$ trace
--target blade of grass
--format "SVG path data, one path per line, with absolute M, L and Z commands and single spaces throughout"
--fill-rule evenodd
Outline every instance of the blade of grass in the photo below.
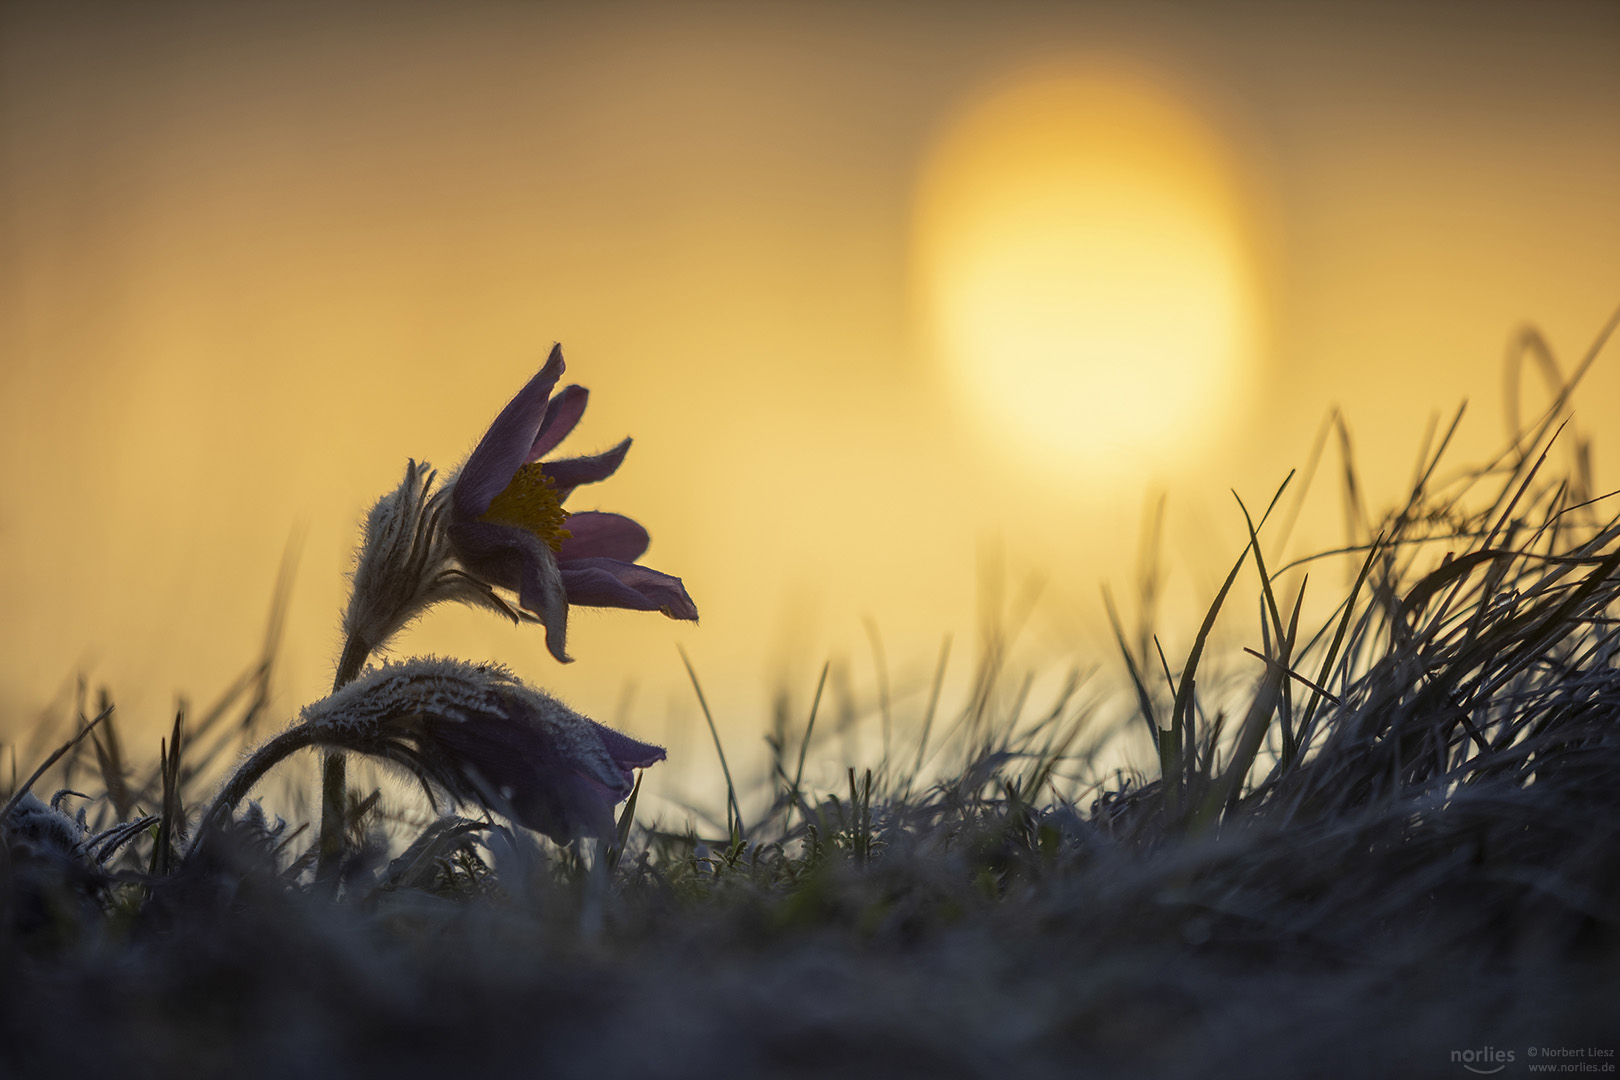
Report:
M 1187 713 L 1198 666 L 1209 636 L 1229 592 L 1244 564 L 1251 548 L 1256 547 L 1253 541 L 1254 531 L 1251 527 L 1251 542 L 1245 546 L 1206 614 L 1197 634 L 1183 670 L 1172 712 L 1172 745 L 1180 745 L 1182 717 Z M 1261 520 L 1262 527 L 1295 474 L 1291 470 L 1274 495 Z
M 870 643 L 878 688 L 882 745 L 881 767 L 886 769 L 890 756 L 892 733 L 892 721 L 889 678 L 884 647 L 876 621 L 869 617 L 862 620 Z
M 617 823 L 615 842 L 606 855 L 609 871 L 616 869 L 628 841 L 630 832 L 634 822 L 635 813 L 644 772 L 638 771 L 635 784 Z
M 1154 748 L 1160 759 L 1162 775 L 1169 775 L 1170 762 L 1166 755 L 1151 698 L 1126 639 L 1121 620 L 1110 591 L 1105 585 L 1102 592 L 1106 612 L 1135 689 L 1141 714 L 1148 727 Z
M 1552 447 L 1569 422 L 1567 417 L 1553 434 L 1529 471 L 1516 486 L 1511 486 L 1512 496 L 1481 543 L 1481 550 L 1488 550 L 1509 521 L 1513 512 L 1529 489 L 1545 463 Z M 1438 627 L 1445 618 L 1463 585 L 1463 578 L 1458 578 L 1430 621 L 1430 625 Z M 1500 505 L 1501 496 L 1493 506 Z M 1507 537 L 1504 542 L 1511 543 L 1511 537 Z
M 151 873 L 160 876 L 168 874 L 174 863 L 174 845 L 184 841 L 184 812 L 179 787 L 180 768 L 183 752 L 183 734 L 185 710 L 183 706 L 177 710 L 170 739 L 160 742 L 162 765 L 162 801 L 152 858 Z
M 906 790 L 909 795 L 912 782 L 920 771 L 925 758 L 927 745 L 936 714 L 952 643 L 952 636 L 948 634 L 943 639 L 939 658 L 931 687 L 929 701 L 925 711 L 916 759 L 907 780 Z
M 1541 619 L 1539 628 L 1521 639 L 1498 673 L 1491 680 L 1486 690 L 1501 685 L 1535 660 L 1567 627 L 1574 614 L 1591 599 L 1593 594 L 1620 569 L 1620 551 L 1616 551 L 1580 584 L 1569 597 Z
M 831 664 L 828 660 L 824 665 L 818 681 L 806 727 L 797 758 L 787 817 L 790 822 L 793 808 L 799 805 L 802 819 L 805 812 L 801 805 L 802 797 L 802 778 L 808 747 L 810 743 Z
M 1283 654 L 1285 633 L 1279 607 L 1271 583 L 1271 579 L 1266 570 L 1263 553 L 1258 541 L 1257 530 L 1252 518 L 1241 498 L 1233 491 L 1234 498 L 1237 502 L 1244 517 L 1248 532 L 1250 548 L 1254 553 L 1262 591 L 1263 615 L 1268 615 L 1277 640 L 1278 651 L 1286 664 L 1286 658 Z
M 1256 691 L 1239 731 L 1239 737 L 1227 767 L 1211 787 L 1196 813 L 1193 824 L 1196 830 L 1214 825 L 1223 809 L 1230 810 L 1241 794 L 1242 786 L 1264 740 L 1284 677 L 1283 665 L 1268 663 L 1267 672 Z
M 1575 389 L 1593 365 L 1620 324 L 1620 306 L 1617 306 L 1584 355 L 1582 361 L 1578 364 L 1543 414 L 1534 436 L 1522 453 L 1527 457 L 1530 449 L 1537 444 L 1559 414 L 1566 406 Z M 1497 461 L 1516 451 L 1524 441 L 1520 437 Z
M 1279 548 L 1284 550 L 1300 515 L 1326 447 L 1326 441 L 1338 411 L 1335 406 L 1325 417 L 1314 438 L 1303 471 L 1301 483 L 1291 511 L 1280 527 Z
M 1279 714 L 1283 744 L 1281 767 L 1285 769 L 1291 765 L 1297 750 L 1292 714 L 1291 683 L 1285 681 L 1282 685 Z M 1283 656 L 1280 661 L 1289 674 L 1293 674 L 1291 666 L 1298 630 L 1299 619 L 1309 575 L 1305 575 L 1301 581 L 1291 615 L 1285 643 L 1282 648 Z
M 108 800 L 112 803 L 117 821 L 126 821 L 133 801 L 126 782 L 121 746 L 111 709 L 111 700 L 104 689 L 99 700 L 100 709 L 109 713 L 101 732 L 91 736 Z M 106 735 L 104 744 L 101 735 Z
M 0 813 L 0 822 L 7 820 L 20 801 L 45 772 L 93 731 L 95 727 L 113 714 L 110 706 L 91 720 L 66 743 L 49 756 L 29 777 L 21 786 L 16 788 Z
M 678 645 L 677 649 L 690 678 L 713 739 L 727 785 L 727 824 L 732 843 L 737 842 L 745 832 L 735 787 L 720 737 L 698 678 L 684 647 Z
M 1139 542 L 1137 580 L 1139 611 L 1137 654 L 1141 659 L 1142 666 L 1146 666 L 1147 644 L 1156 620 L 1160 588 L 1163 577 L 1163 537 L 1167 495 L 1161 492 L 1153 504 L 1152 511 L 1144 522 L 1142 534 Z
M 1356 602 L 1382 546 L 1385 534 L 1381 533 L 1370 546 L 1344 607 L 1344 611 L 1317 676 L 1317 684 L 1325 687 L 1343 644 L 1348 627 L 1356 610 Z M 1308 748 L 1314 732 L 1313 725 L 1325 690 L 1319 690 L 1307 706 L 1299 727 L 1299 744 L 1302 749 Z
M 1195 741 L 1194 708 L 1196 700 L 1196 687 L 1193 694 L 1189 695 L 1187 712 L 1181 725 L 1182 737 L 1181 745 L 1182 761 L 1192 761 L 1190 755 Z M 1168 665 L 1168 661 L 1158 637 L 1154 634 L 1153 641 L 1172 701 L 1176 699 L 1176 683 Z
M 1286 674 L 1291 678 L 1307 688 L 1320 695 L 1337 705 L 1342 703 L 1339 698 L 1305 676 L 1290 668 L 1284 668 Z M 1278 661 L 1246 646 L 1243 651 L 1269 665 L 1277 665 Z
M 1356 526 L 1360 526 L 1362 532 L 1370 536 L 1371 530 L 1367 525 L 1367 515 L 1361 498 L 1355 465 L 1352 441 L 1348 427 L 1342 414 L 1335 411 L 1336 428 L 1338 432 L 1343 472 L 1344 513 L 1348 547 L 1356 545 L 1358 537 Z

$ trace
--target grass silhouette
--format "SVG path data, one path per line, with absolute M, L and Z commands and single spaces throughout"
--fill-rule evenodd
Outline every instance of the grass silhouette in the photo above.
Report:
M 272 823 L 255 803 L 239 814 L 207 812 L 227 766 L 260 743 L 286 587 L 282 584 L 262 655 L 215 706 L 177 718 L 153 765 L 137 768 L 105 698 L 33 778 L 12 784 L 0 857 L 0 1061 L 13 1076 L 98 1070 L 115 1075 L 435 1075 L 506 1068 L 547 1076 L 1363 1076 L 1452 1076 L 1484 1049 L 1555 1046 L 1614 1048 L 1620 973 L 1620 513 L 1592 491 L 1588 454 L 1567 424 L 1570 395 L 1608 333 L 1566 381 L 1536 337 L 1519 341 L 1557 381 L 1553 403 L 1492 462 L 1446 476 L 1443 461 L 1459 417 L 1424 449 L 1407 499 L 1376 520 L 1364 512 L 1345 425 L 1338 419 L 1351 540 L 1340 550 L 1277 567 L 1272 554 L 1292 524 L 1290 482 L 1264 507 L 1238 506 L 1249 536 L 1184 658 L 1166 657 L 1148 624 L 1129 633 L 1110 602 L 1124 679 L 1157 755 L 1153 774 L 1103 770 L 1086 730 L 1099 721 L 1071 678 L 1048 709 L 1027 717 L 1027 688 L 1008 691 L 1004 643 L 991 635 L 960 703 L 943 702 L 947 641 L 915 732 L 896 726 L 886 679 L 872 708 L 884 731 L 877 761 L 851 761 L 834 791 L 806 785 L 805 756 L 826 725 L 827 666 L 802 724 L 780 711 L 770 731 L 771 783 L 756 801 L 726 774 L 718 836 L 637 823 L 638 784 L 612 837 L 558 846 L 477 807 L 407 824 L 377 791 L 349 790 L 342 820 L 349 836 L 337 900 L 315 886 L 311 823 Z M 1211 635 L 1252 566 L 1261 621 L 1253 681 L 1239 693 L 1208 672 Z M 1284 577 L 1337 560 L 1349 584 L 1328 620 L 1304 626 L 1306 582 L 1283 592 Z

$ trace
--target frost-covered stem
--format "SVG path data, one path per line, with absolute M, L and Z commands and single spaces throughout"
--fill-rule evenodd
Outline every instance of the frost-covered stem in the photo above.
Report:
M 323 759 L 322 800 L 316 874 L 316 884 L 330 894 L 335 893 L 339 868 L 343 851 L 346 792 L 346 757 L 341 750 L 328 752 Z M 334 681 L 334 692 L 351 682 L 358 676 L 371 652 L 371 645 L 358 635 L 351 635 L 346 641 Z
M 328 751 L 323 758 L 322 781 L 322 801 L 316 871 L 316 886 L 330 894 L 335 892 L 337 872 L 341 861 L 344 835 L 344 806 L 346 799 L 346 757 L 342 751 Z
M 261 747 L 236 771 L 217 797 L 200 824 L 191 851 L 195 851 L 209 833 L 226 819 L 257 782 L 275 765 L 291 754 L 322 741 L 322 735 L 329 734 L 307 723 L 292 728 L 271 739 Z

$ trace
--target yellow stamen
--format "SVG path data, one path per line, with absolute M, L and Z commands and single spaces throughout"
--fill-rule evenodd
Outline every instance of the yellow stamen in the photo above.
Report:
M 534 533 L 554 551 L 558 551 L 571 534 L 563 525 L 569 515 L 561 506 L 555 491 L 554 481 L 545 475 L 539 461 L 520 466 L 507 487 L 492 500 L 480 521 L 515 525 Z

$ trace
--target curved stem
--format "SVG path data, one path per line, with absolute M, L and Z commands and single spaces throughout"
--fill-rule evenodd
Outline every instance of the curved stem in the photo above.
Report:
M 188 855 L 194 854 L 204 841 L 205 837 L 227 817 L 258 781 L 275 765 L 293 753 L 323 741 L 322 736 L 330 737 L 332 733 L 305 723 L 283 732 L 263 745 L 235 772 L 216 798 L 200 823 Z

